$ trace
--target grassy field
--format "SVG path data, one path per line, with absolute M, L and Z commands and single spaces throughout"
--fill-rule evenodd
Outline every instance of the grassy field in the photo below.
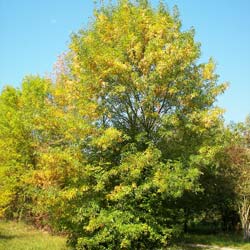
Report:
M 242 236 L 243 235 L 229 234 L 207 235 L 202 235 L 188 234 L 190 235 L 185 235 L 185 238 L 184 238 L 182 243 L 176 246 L 168 249 L 171 250 L 207 250 L 231 250 L 229 249 L 234 250 L 234 249 L 241 250 L 250 250 L 250 242 L 247 243 L 243 241 Z
M 65 238 L 57 236 L 52 236 L 45 232 L 40 231 L 33 228 L 22 223 L 0 221 L 0 250 L 66 250 L 66 242 Z
M 189 242 L 194 243 L 192 242 L 203 244 L 212 245 L 216 245 L 222 247 L 229 247 L 242 249 L 246 250 L 250 250 L 250 242 L 248 243 L 244 242 L 241 234 L 220 234 L 216 235 L 186 235 L 186 241 Z
M 66 240 L 64 237 L 56 236 L 52 236 L 45 232 L 40 231 L 33 228 L 22 223 L 0 221 L 0 250 L 67 250 L 66 245 Z M 176 245 L 168 249 L 171 250 L 217 250 L 221 249 L 226 250 L 250 250 L 250 243 L 243 242 L 241 235 L 229 235 L 225 234 L 215 235 L 197 235 L 191 234 L 185 236 L 182 243 Z

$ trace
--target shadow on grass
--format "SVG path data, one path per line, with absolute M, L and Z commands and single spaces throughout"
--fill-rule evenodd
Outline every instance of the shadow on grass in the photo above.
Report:
M 184 244 L 185 246 L 190 245 L 197 246 L 198 248 L 193 248 L 196 249 L 202 249 L 202 244 L 203 246 L 204 244 L 204 249 L 211 249 L 209 248 L 205 248 L 205 246 L 213 248 L 213 247 L 218 249 L 219 247 L 230 248 L 246 249 L 250 249 L 250 243 L 246 242 L 242 239 L 242 235 L 238 234 L 227 234 L 219 233 L 221 234 L 214 235 L 188 234 L 185 235 L 181 242 L 179 242 L 180 245 Z M 199 246 L 201 246 L 201 248 L 199 248 Z
M 177 246 L 173 246 L 169 248 L 165 249 L 168 250 L 204 250 L 204 248 L 198 247 L 193 247 L 185 245 L 181 245 Z
M 14 235 L 4 235 L 0 234 L 0 240 L 11 240 L 15 238 L 20 238 L 20 236 Z
M 23 236 L 19 235 L 9 235 L 1 234 L 0 232 L 0 240 L 11 240 L 15 238 L 23 238 Z

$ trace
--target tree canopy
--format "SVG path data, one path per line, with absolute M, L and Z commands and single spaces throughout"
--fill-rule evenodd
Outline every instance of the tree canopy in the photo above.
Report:
M 95 10 L 94 17 L 89 25 L 72 36 L 69 50 L 58 64 L 55 80 L 34 76 L 25 78 L 20 89 L 6 87 L 2 92 L 0 98 L 0 175 L 2 194 L 0 201 L 0 212 L 6 216 L 30 219 L 39 224 L 48 224 L 55 230 L 66 231 L 69 236 L 69 243 L 77 249 L 162 249 L 182 233 L 184 224 L 195 214 L 201 216 L 205 210 L 204 204 L 215 204 L 221 194 L 213 188 L 213 184 L 219 185 L 224 192 L 224 206 L 216 206 L 217 211 L 221 211 L 221 216 L 225 215 L 224 210 L 232 207 L 230 202 L 234 199 L 234 184 L 226 185 L 230 179 L 229 168 L 223 163 L 230 158 L 223 158 L 228 141 L 222 118 L 223 110 L 215 105 L 216 99 L 226 88 L 227 84 L 219 84 L 214 62 L 211 58 L 207 63 L 200 63 L 200 45 L 194 40 L 194 29 L 183 31 L 177 10 L 170 12 L 162 2 L 154 9 L 148 1 L 119 0 L 116 4 L 103 5 Z M 198 206 L 196 210 L 191 206 L 190 201 Z

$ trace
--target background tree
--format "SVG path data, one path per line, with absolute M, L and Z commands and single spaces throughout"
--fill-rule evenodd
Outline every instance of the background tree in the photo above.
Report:
M 57 226 L 62 218 L 61 207 L 61 203 L 75 191 L 70 188 L 70 184 L 77 181 L 77 177 L 80 173 L 80 161 L 82 165 L 81 139 L 90 135 L 90 127 L 82 117 L 82 113 L 76 112 L 77 106 L 75 90 L 65 91 L 64 86 L 58 84 L 53 86 L 50 80 L 32 76 L 24 79 L 20 90 L 8 87 L 3 91 L 0 98 L 1 118 L 0 124 L 1 128 L 0 135 L 1 150 L 0 155 L 1 170 L 0 174 L 2 194 L 0 204 L 2 210 L 2 214 L 11 218 L 15 218 L 24 219 L 35 222 L 38 226 L 49 225 Z
M 37 131 L 34 127 L 34 120 L 42 114 L 45 110 L 45 99 L 49 92 L 49 82 L 38 77 L 27 77 L 23 82 L 22 89 L 20 90 L 10 87 L 6 87 L 1 94 L 0 100 L 1 118 L 0 124 L 1 128 L 0 130 L 1 158 L 1 179 L 4 201 L 1 202 L 0 206 L 8 213 L 10 217 L 17 217 L 21 218 L 27 208 L 27 204 L 30 203 L 31 196 L 29 196 L 27 192 L 26 179 L 36 167 L 37 156 L 35 148 L 36 148 L 36 142 L 39 137 Z
M 250 118 L 249 115 L 246 119 L 245 123 L 241 123 L 234 125 L 232 129 L 233 135 L 231 145 L 228 149 L 227 153 L 230 157 L 232 166 L 235 168 L 236 173 L 237 181 L 235 185 L 235 191 L 238 197 L 237 204 L 241 221 L 243 232 L 243 237 L 246 241 L 250 239 Z

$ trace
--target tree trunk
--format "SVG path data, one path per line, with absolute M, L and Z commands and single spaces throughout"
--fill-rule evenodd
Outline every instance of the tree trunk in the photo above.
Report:
M 250 201 L 245 197 L 244 197 L 239 209 L 241 222 L 243 231 L 243 237 L 245 241 L 249 241 L 250 239 Z

